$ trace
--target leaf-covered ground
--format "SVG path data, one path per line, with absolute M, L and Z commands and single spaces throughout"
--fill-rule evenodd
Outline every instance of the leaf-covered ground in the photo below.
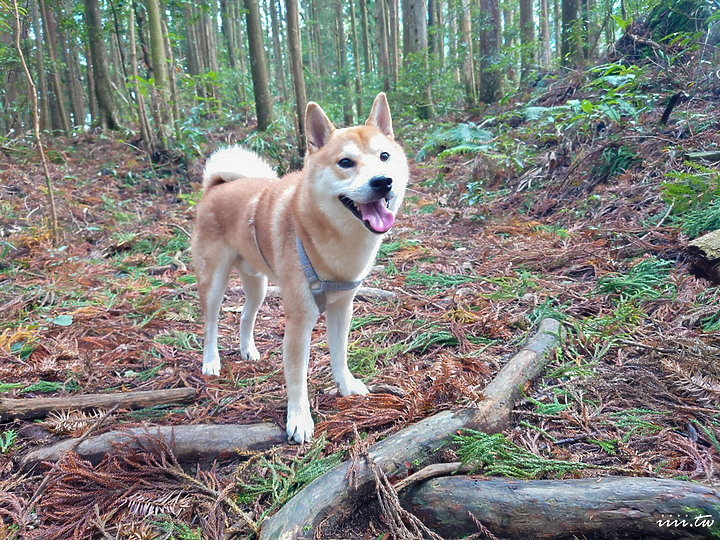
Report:
M 400 391 L 344 399 L 334 392 L 322 319 L 313 334 L 309 384 L 319 440 L 307 447 L 287 446 L 208 468 L 181 468 L 161 443 L 151 453 L 125 451 L 95 467 L 70 457 L 43 474 L 23 475 L 18 460 L 34 446 L 82 433 L 97 421 L 98 414 L 61 414 L 35 422 L 6 420 L 0 426 L 0 536 L 31 538 L 156 538 L 160 530 L 177 538 L 215 538 L 224 535 L 253 536 L 240 513 L 257 523 L 313 478 L 345 457 L 358 432 L 371 441 L 443 409 L 473 406 L 487 384 L 544 316 L 561 317 L 569 333 L 538 382 L 528 386 L 504 438 L 517 454 L 570 462 L 568 467 L 541 466 L 518 474 L 527 478 L 627 474 L 682 478 L 712 485 L 720 484 L 720 290 L 694 266 L 684 250 L 689 238 L 720 226 L 720 174 L 716 163 L 687 160 L 688 153 L 719 148 L 720 94 L 717 78 L 698 79 L 664 127 L 658 123 L 673 89 L 671 77 L 653 66 L 615 63 L 597 69 L 583 78 L 543 79 L 525 95 L 474 117 L 450 119 L 441 127 L 398 118 L 398 132 L 414 162 L 412 187 L 402 216 L 384 243 L 376 268 L 365 284 L 396 292 L 392 301 L 356 301 L 349 351 L 351 370 L 372 383 L 396 386 Z M 46 196 L 39 159 L 27 141 L 7 142 L 0 150 L 0 397 L 32 397 L 192 386 L 200 391 L 194 404 L 115 412 L 97 432 L 142 424 L 285 422 L 285 401 L 281 359 L 283 311 L 278 297 L 269 297 L 259 315 L 256 340 L 263 359 L 254 363 L 239 357 L 237 331 L 242 300 L 241 283 L 231 280 L 221 318 L 222 375 L 214 379 L 200 375 L 202 329 L 188 246 L 203 159 L 191 159 L 189 166 L 151 167 L 144 153 L 120 138 L 87 133 L 75 139 L 49 139 L 51 167 L 62 231 L 55 246 L 44 223 Z M 370 509 L 343 531 L 350 538 L 374 538 L 387 532 L 379 509 Z M 211 130 L 204 152 L 245 135 L 230 128 Z M 515 470 L 496 455 L 480 466 L 496 474 Z

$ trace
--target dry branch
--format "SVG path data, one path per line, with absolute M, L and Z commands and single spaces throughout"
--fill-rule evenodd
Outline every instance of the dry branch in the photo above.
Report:
M 42 417 L 51 411 L 70 410 L 80 410 L 96 408 L 109 408 L 115 406 L 122 408 L 139 408 L 164 404 L 189 402 L 195 399 L 196 389 L 188 387 L 171 389 L 95 394 L 76 395 L 64 397 L 22 399 L 0 398 L 0 421 L 5 421 L 9 419 L 22 419 Z
M 112 453 L 118 444 L 127 444 L 134 448 L 140 448 L 143 436 L 160 437 L 166 440 L 176 459 L 181 462 L 207 462 L 217 459 L 231 458 L 237 450 L 259 451 L 286 442 L 287 437 L 283 429 L 274 424 L 262 423 L 247 425 L 192 425 L 147 427 L 108 432 L 98 436 L 88 438 L 73 449 L 77 439 L 69 439 L 47 446 L 43 446 L 25 455 L 22 461 L 23 468 L 29 469 L 44 461 L 56 461 L 66 453 L 73 450 L 84 459 L 97 463 L 108 453 Z
M 491 433 L 499 432 L 508 425 L 511 411 L 522 386 L 535 377 L 543 367 L 546 353 L 558 343 L 561 331 L 560 323 L 553 319 L 544 319 L 541 323 L 537 334 L 530 339 L 522 350 L 512 358 L 485 390 L 486 399 L 478 408 L 442 412 L 406 428 L 371 447 L 367 457 L 376 463 L 388 476 L 403 475 L 407 472 L 404 464 L 417 460 L 422 465 L 431 461 L 436 450 L 461 428 L 472 428 Z M 353 506 L 352 502 L 368 494 L 368 489 L 374 486 L 374 476 L 367 463 L 363 461 L 355 466 L 354 482 L 358 489 L 351 489 L 346 479 L 349 462 L 342 463 L 315 480 L 264 523 L 260 539 L 293 539 L 315 534 L 321 524 L 337 520 Z
M 403 506 L 421 518 L 425 525 L 447 538 L 456 538 L 479 532 L 473 516 L 497 536 L 513 538 L 565 538 L 578 537 L 669 538 L 688 537 L 691 530 L 693 538 L 714 538 L 720 522 L 720 492 L 692 482 L 650 478 L 614 477 L 573 480 L 535 480 L 481 479 L 464 476 L 434 478 L 409 489 L 400 496 Z

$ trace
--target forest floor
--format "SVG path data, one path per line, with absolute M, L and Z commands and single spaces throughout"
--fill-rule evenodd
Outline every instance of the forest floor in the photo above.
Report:
M 398 119 L 398 132 L 412 157 L 421 149 L 402 216 L 385 240 L 375 270 L 364 284 L 396 293 L 389 301 L 356 300 L 349 352 L 351 370 L 371 383 L 398 386 L 402 393 L 340 398 L 334 391 L 322 318 L 313 334 L 309 381 L 317 441 L 303 447 L 287 445 L 191 473 L 207 485 L 232 497 L 257 522 L 300 489 L 305 483 L 343 458 L 354 440 L 353 427 L 372 441 L 441 410 L 474 405 L 482 399 L 483 388 L 546 315 L 560 317 L 569 332 L 538 381 L 528 386 L 504 437 L 535 455 L 590 465 L 565 474 L 565 478 L 611 474 L 591 467 L 616 467 L 615 474 L 679 478 L 720 486 L 720 290 L 694 267 L 686 253 L 689 222 L 713 203 L 703 193 L 720 189 L 717 164 L 687 163 L 687 152 L 717 149 L 720 140 L 720 94 L 717 83 L 697 86 L 664 127 L 658 124 L 667 92 L 657 83 L 655 106 L 604 121 L 597 87 L 572 78 L 551 80 L 520 99 L 532 102 L 517 115 L 518 102 L 506 104 L 471 123 L 450 122 L 431 136 L 433 126 Z M 138 425 L 273 422 L 283 427 L 286 409 L 281 354 L 284 314 L 279 298 L 269 297 L 259 314 L 256 342 L 263 358 L 255 363 L 240 359 L 237 333 L 242 297 L 240 281 L 232 279 L 223 308 L 220 328 L 223 369 L 219 379 L 200 375 L 202 327 L 188 246 L 203 159 L 192 159 L 187 170 L 150 167 L 145 154 L 119 137 L 85 133 L 76 138 L 47 141 L 62 233 L 55 245 L 43 220 L 47 194 L 36 150 L 23 141 L 0 146 L 0 399 L 192 386 L 199 391 L 194 403 L 117 411 L 96 432 Z M 156 475 L 156 461 L 128 460 L 113 483 L 107 462 L 96 466 L 70 459 L 25 476 L 18 460 L 34 447 L 86 431 L 102 412 L 54 415 L 38 420 L 6 420 L 0 426 L 0 537 L 69 538 L 154 538 L 161 530 L 180 538 L 213 538 L 233 522 L 200 491 L 191 496 L 167 470 L 162 482 L 130 482 L 133 467 Z M 354 518 L 346 538 L 381 538 L 388 530 L 378 509 Z M 212 132 L 203 151 L 244 137 L 229 127 Z M 562 116 L 563 125 L 542 123 L 547 110 Z

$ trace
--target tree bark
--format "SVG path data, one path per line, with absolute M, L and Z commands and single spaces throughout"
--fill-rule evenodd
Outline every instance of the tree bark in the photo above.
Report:
M 277 0 L 269 0 L 270 8 L 272 34 L 273 52 L 273 60 L 276 82 L 279 88 L 282 101 L 287 103 L 288 99 L 285 76 L 283 65 L 283 57 L 280 39 L 280 29 Z M 291 30 L 288 27 L 288 36 Z M 302 114 L 304 116 L 304 109 Z M 299 40 L 299 31 L 298 38 Z
M 427 23 L 424 0 L 405 0 L 403 13 L 407 50 L 404 52 L 413 54 L 413 61 L 418 63 L 417 68 L 424 72 L 428 76 L 422 92 L 422 103 L 418 104 L 418 115 L 423 119 L 430 119 L 434 114 L 430 82 L 430 74 L 428 60 L 428 38 Z
M 44 26 L 44 33 L 46 41 L 48 55 L 50 59 L 50 76 L 54 92 L 54 107 L 56 108 L 60 124 L 52 127 L 61 130 L 67 135 L 70 130 L 69 120 L 64 100 L 65 92 L 61 81 L 59 68 L 60 64 L 58 57 L 58 42 L 56 30 L 57 26 L 55 15 L 47 6 L 45 0 L 38 0 Z
M 145 0 L 147 12 L 154 80 L 153 89 L 153 109 L 156 122 L 156 150 L 165 151 L 168 146 L 170 119 L 169 99 L 170 95 L 168 78 L 167 59 L 162 28 L 162 22 L 158 0 Z
M 349 71 L 347 67 L 347 40 L 344 27 L 344 23 L 343 0 L 336 0 L 336 19 L 337 45 L 338 70 L 340 77 L 340 84 L 343 88 L 343 94 L 342 98 L 343 106 L 343 118 L 346 126 L 353 124 L 354 120 L 352 106 L 352 98 L 350 88 L 350 84 Z
M 298 0 L 285 0 L 286 4 L 286 12 L 289 50 L 292 70 L 292 77 L 295 97 L 298 131 L 299 152 L 301 157 L 305 155 L 306 145 L 305 114 L 307 103 L 302 56 L 301 41 L 299 31 L 299 9 Z
M 533 14 L 533 4 L 532 0 L 520 0 L 521 60 L 521 80 L 524 81 L 532 72 L 535 61 L 535 32 Z
M 98 0 L 84 0 L 85 10 L 85 24 L 88 37 L 88 45 L 92 64 L 93 84 L 97 105 L 97 115 L 94 119 L 103 127 L 113 130 L 118 128 L 117 113 L 111 85 L 105 42 L 102 32 L 102 22 Z
M 359 41 L 356 16 L 355 12 L 354 1 L 351 0 L 349 4 L 351 19 L 352 44 L 354 69 L 355 73 L 354 80 L 355 83 L 356 117 L 361 120 L 363 116 L 362 99 L 362 83 L 359 50 Z
M 43 45 L 43 32 L 37 2 L 31 1 L 31 12 L 35 37 L 35 49 L 40 98 L 40 130 L 45 131 L 51 129 L 50 107 L 47 82 L 45 78 L 45 69 Z
M 387 15 L 385 16 L 386 24 L 386 29 L 389 24 L 389 41 L 388 48 L 390 68 L 392 79 L 392 84 L 395 88 L 399 81 L 399 73 L 401 61 L 399 42 L 400 27 L 399 24 L 399 7 L 398 0 L 386 0 L 382 3 L 387 7 Z
M 85 115 L 84 96 L 79 57 L 76 38 L 70 30 L 66 28 L 63 30 L 67 45 L 68 85 L 70 89 L 72 110 L 76 126 L 81 126 L 85 125 Z M 66 0 L 63 7 L 64 13 L 64 18 L 72 17 L 72 4 L 71 0 Z
M 549 24 L 549 19 L 548 0 L 539 0 L 540 16 L 540 55 L 541 65 L 545 68 L 549 68 L 551 61 L 550 37 Z
M 137 51 L 135 32 L 135 0 L 131 0 L 128 21 L 129 47 L 132 80 L 131 84 L 138 112 L 138 121 L 140 128 L 142 138 L 145 144 L 145 149 L 151 157 L 155 150 L 155 141 L 147 115 L 144 98 L 140 90 L 139 83 Z
M 472 23 L 471 4 L 470 0 L 462 0 L 461 6 L 462 10 L 462 16 L 460 22 L 462 44 L 463 72 L 463 82 L 465 90 L 466 101 L 469 106 L 474 106 L 477 101 L 473 47 L 472 32 Z
M 498 101 L 502 94 L 502 74 L 497 68 L 500 46 L 500 35 L 501 21 L 498 0 L 481 0 L 480 2 L 483 19 L 480 31 L 480 70 L 479 99 L 485 103 L 492 103 Z M 528 0 L 521 0 L 521 7 L 523 2 Z
M 362 35 L 362 37 L 364 68 L 366 73 L 370 73 L 373 68 L 373 64 L 371 63 L 370 44 L 368 17 L 367 0 L 360 0 L 360 12 Z
M 484 391 L 485 399 L 478 408 L 441 412 L 404 429 L 373 445 L 368 452 L 368 459 L 378 464 L 387 475 L 406 476 L 411 463 L 419 467 L 430 461 L 441 446 L 460 429 L 470 428 L 496 434 L 508 425 L 514 403 L 525 384 L 539 374 L 545 363 L 546 352 L 558 343 L 561 332 L 560 324 L 554 319 L 543 319 L 536 335 L 528 341 L 524 348 L 509 361 Z M 355 489 L 349 486 L 347 478 L 350 462 L 344 462 L 313 481 L 263 524 L 260 540 L 289 540 L 314 535 L 323 523 L 336 521 L 365 496 L 372 496 L 371 488 L 374 483 L 374 475 L 365 461 L 353 463 Z
M 127 444 L 134 448 L 142 449 L 143 438 L 151 437 L 161 437 L 168 441 L 174 455 L 180 462 L 207 463 L 217 459 L 231 459 L 236 457 L 236 450 L 255 451 L 265 450 L 277 445 L 286 443 L 287 436 L 283 429 L 275 424 L 262 423 L 247 425 L 206 425 L 150 426 L 110 432 L 88 438 L 80 443 L 73 451 L 84 459 L 97 463 L 106 455 L 114 452 L 118 444 Z M 29 470 L 45 461 L 56 461 L 73 448 L 77 439 L 69 439 L 50 445 L 42 446 L 24 456 L 21 463 L 25 469 Z
M 685 481 L 652 478 L 608 477 L 573 480 L 540 480 L 482 479 L 464 476 L 434 479 L 410 488 L 399 497 L 403 506 L 417 516 L 433 531 L 448 538 L 457 538 L 478 532 L 477 520 L 495 535 L 506 538 L 581 538 L 585 537 L 660 538 L 686 537 L 691 531 L 695 538 L 714 538 L 719 528 L 712 526 L 720 520 L 720 493 L 708 487 Z M 685 526 L 678 524 L 672 520 L 684 520 Z
M 388 93 L 391 89 L 391 72 L 389 52 L 388 31 L 388 23 L 387 12 L 385 8 L 385 0 L 377 0 L 376 5 L 376 19 L 377 21 L 376 32 L 378 40 L 378 58 L 380 71 L 383 82 L 383 90 Z
M 272 117 L 272 105 L 269 87 L 269 81 L 265 51 L 263 43 L 263 32 L 260 17 L 258 0 L 244 0 L 251 66 L 257 119 L 259 131 L 264 131 L 269 127 Z
M 584 63 L 584 57 L 582 47 L 581 35 L 582 31 L 582 22 L 579 17 L 579 9 L 578 0 L 562 0 L 562 37 L 561 52 L 563 65 L 575 68 L 580 68 Z

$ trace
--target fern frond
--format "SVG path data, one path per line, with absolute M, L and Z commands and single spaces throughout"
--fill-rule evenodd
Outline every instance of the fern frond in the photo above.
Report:
M 689 370 L 678 362 L 670 359 L 662 359 L 660 364 L 668 371 L 671 382 L 681 389 L 686 393 L 701 402 L 714 407 L 720 407 L 720 380 L 712 376 L 702 374 L 691 368 Z

